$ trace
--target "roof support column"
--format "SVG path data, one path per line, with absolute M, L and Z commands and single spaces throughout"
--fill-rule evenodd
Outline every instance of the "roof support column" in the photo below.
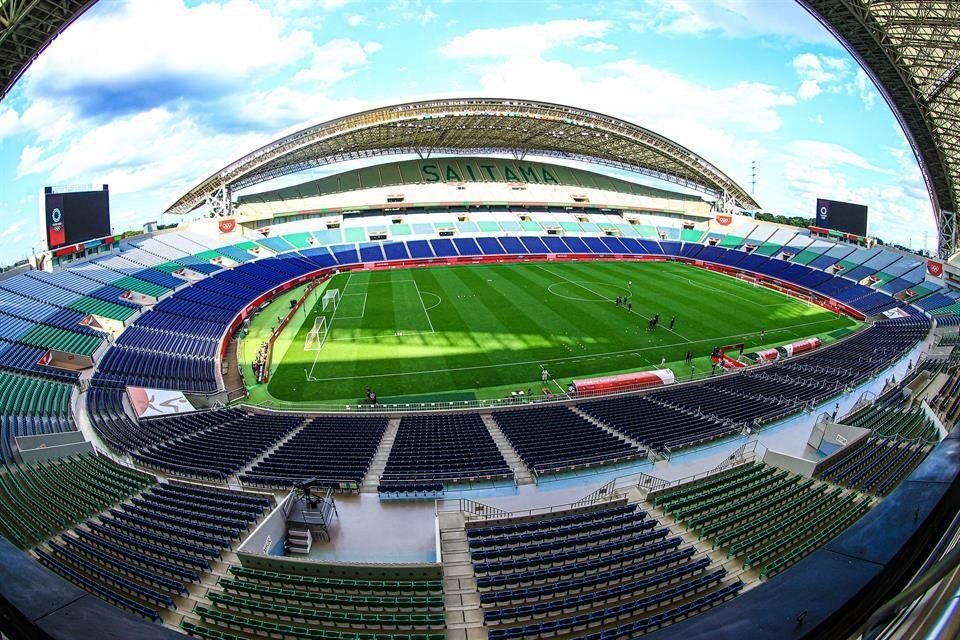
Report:
M 218 187 L 206 196 L 206 202 L 211 217 L 228 217 L 232 215 L 232 206 L 230 189 L 229 185 L 224 184 Z
M 938 255 L 942 260 L 947 260 L 955 254 L 960 248 L 958 245 L 958 239 L 955 213 L 942 208 L 938 213 L 938 226 L 939 232 Z

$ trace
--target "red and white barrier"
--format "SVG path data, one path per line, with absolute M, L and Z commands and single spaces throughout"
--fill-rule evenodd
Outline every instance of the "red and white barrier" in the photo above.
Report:
M 584 379 L 572 381 L 577 394 L 587 394 L 608 393 L 633 390 L 642 388 L 667 385 L 675 383 L 675 377 L 672 371 L 668 369 L 662 369 L 651 371 L 630 373 Z
M 789 344 L 782 347 L 786 351 L 788 356 L 796 355 L 810 351 L 821 346 L 821 340 L 816 337 L 815 337 Z

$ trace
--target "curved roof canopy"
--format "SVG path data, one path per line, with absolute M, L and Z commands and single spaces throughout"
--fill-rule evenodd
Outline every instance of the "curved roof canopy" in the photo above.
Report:
M 428 154 L 509 153 L 520 159 L 528 154 L 586 161 L 638 172 L 716 196 L 728 204 L 751 209 L 760 208 L 754 199 L 729 177 L 697 154 L 654 132 L 622 120 L 586 110 L 535 101 L 479 98 L 424 101 L 385 107 L 350 115 L 304 129 L 275 141 L 235 161 L 197 185 L 168 208 L 167 213 L 186 214 L 212 198 L 229 198 L 229 192 L 282 176 L 339 161 L 392 154 Z
M 870 76 L 895 114 L 908 137 L 923 174 L 939 225 L 941 255 L 946 256 L 957 250 L 955 217 L 960 199 L 960 50 L 960 0 L 798 0 L 802 5 L 833 33 Z
M 97 0 L 0 0 L 0 101 L 4 98 L 8 92 L 29 66 L 53 40 L 62 31 L 94 4 Z

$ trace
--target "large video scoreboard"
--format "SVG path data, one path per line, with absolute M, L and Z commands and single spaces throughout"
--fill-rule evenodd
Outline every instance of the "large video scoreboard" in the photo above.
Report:
M 832 230 L 863 236 L 867 236 L 867 224 L 868 206 L 826 199 L 817 199 L 816 226 Z
M 55 192 L 52 187 L 45 187 L 43 208 L 46 250 L 53 250 L 63 246 L 76 244 L 111 235 L 109 196 L 108 184 L 103 186 L 101 190 L 60 192 Z

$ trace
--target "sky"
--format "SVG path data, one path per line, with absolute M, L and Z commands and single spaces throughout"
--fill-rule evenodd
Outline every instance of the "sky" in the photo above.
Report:
M 479 96 L 538 99 L 585 108 L 619 117 L 667 136 L 701 155 L 750 191 L 756 164 L 755 197 L 767 212 L 813 217 L 817 196 L 861 203 L 870 206 L 869 234 L 916 249 L 935 247 L 936 235 L 930 202 L 913 154 L 890 109 L 848 53 L 804 10 L 789 0 L 608 0 L 600 2 L 469 0 L 101 0 L 53 42 L 0 104 L 0 265 L 25 257 L 40 245 L 39 195 L 44 185 L 110 185 L 113 230 L 135 229 L 147 221 L 176 222 L 179 218 L 160 215 L 180 194 L 234 159 L 288 132 L 364 109 L 425 98 Z

